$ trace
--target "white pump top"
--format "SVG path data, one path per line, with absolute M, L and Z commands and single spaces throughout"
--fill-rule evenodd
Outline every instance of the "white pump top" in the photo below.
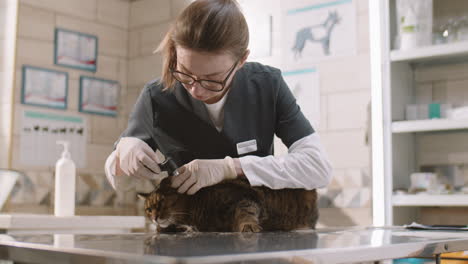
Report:
M 60 140 L 55 142 L 58 143 L 56 144 L 63 145 L 64 149 L 61 155 L 62 158 L 70 159 L 71 157 L 71 155 L 69 151 L 69 147 L 70 143 L 67 141 L 62 141 Z

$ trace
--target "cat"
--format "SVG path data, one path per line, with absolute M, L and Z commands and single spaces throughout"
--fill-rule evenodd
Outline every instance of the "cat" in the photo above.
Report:
M 146 216 L 157 225 L 157 232 L 249 232 L 272 231 L 288 231 L 300 229 L 314 229 L 318 218 L 317 197 L 316 190 L 288 189 L 273 190 L 266 187 L 253 187 L 245 180 L 240 179 L 224 181 L 216 185 L 203 188 L 193 195 L 180 194 L 170 186 L 170 179 L 166 177 L 156 189 L 149 193 L 138 193 L 139 197 L 145 201 L 144 206 Z

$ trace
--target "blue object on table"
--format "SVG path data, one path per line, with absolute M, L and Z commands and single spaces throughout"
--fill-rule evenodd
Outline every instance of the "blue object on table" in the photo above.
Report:
M 441 109 L 440 111 L 441 106 L 440 103 L 432 103 L 430 104 L 429 105 L 429 118 L 432 119 L 441 118 Z
M 428 260 L 416 258 L 406 258 L 402 259 L 397 259 L 393 260 L 393 264 L 422 264 L 428 262 L 433 262 L 433 260 Z

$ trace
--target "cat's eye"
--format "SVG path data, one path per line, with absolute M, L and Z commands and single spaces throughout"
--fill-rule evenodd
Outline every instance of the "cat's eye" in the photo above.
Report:
M 151 213 L 152 212 L 151 208 L 147 208 L 145 209 L 146 213 Z

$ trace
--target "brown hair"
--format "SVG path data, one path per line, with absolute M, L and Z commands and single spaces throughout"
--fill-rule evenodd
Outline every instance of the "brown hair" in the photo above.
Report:
M 163 66 L 161 80 L 164 85 L 164 89 L 172 89 L 177 81 L 171 76 L 171 71 L 176 65 L 177 61 L 176 46 L 178 46 L 200 52 L 208 52 L 212 53 L 227 52 L 237 59 L 241 59 L 246 53 L 249 41 L 249 35 L 247 23 L 241 11 L 238 3 L 234 0 L 197 0 L 188 6 L 178 17 L 167 33 L 156 51 L 162 53 L 163 61 Z

